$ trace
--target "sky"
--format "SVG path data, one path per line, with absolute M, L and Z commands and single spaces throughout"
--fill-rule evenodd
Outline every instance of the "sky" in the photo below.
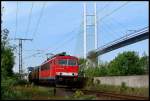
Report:
M 51 53 L 56 54 L 62 52 L 66 52 L 67 54 L 79 57 L 83 57 L 83 3 L 85 2 L 79 1 L 18 1 L 18 7 L 16 1 L 3 1 L 2 4 L 4 7 L 2 18 L 3 21 L 2 26 L 4 28 L 8 28 L 10 32 L 9 34 L 9 38 L 30 38 L 34 41 L 23 41 L 23 68 L 25 71 L 27 67 L 34 66 L 38 66 L 46 60 L 46 53 Z M 98 47 L 102 46 L 131 32 L 127 30 L 138 30 L 143 28 L 149 26 L 148 15 L 148 6 L 149 6 L 147 1 L 96 1 L 97 5 L 97 13 L 98 43 Z M 99 56 L 100 60 L 109 62 L 116 57 L 118 53 L 122 53 L 124 51 L 134 51 L 138 52 L 141 57 L 144 52 L 149 55 L 148 50 L 149 49 L 148 44 L 148 39 L 123 47 Z M 93 28 L 87 30 L 87 48 L 88 48 L 87 52 L 94 49 L 94 43 Z M 94 1 L 87 2 L 87 14 L 93 14 L 94 6 L 93 7 Z M 15 53 L 16 58 L 15 61 L 14 72 L 18 72 L 18 46 Z M 18 40 L 10 40 L 11 45 L 18 45 Z M 121 6 L 126 3 L 123 7 L 114 12 L 113 11 L 117 8 Z M 88 18 L 88 23 L 91 23 L 93 21 L 92 18 Z M 109 13 L 113 12 L 112 14 Z

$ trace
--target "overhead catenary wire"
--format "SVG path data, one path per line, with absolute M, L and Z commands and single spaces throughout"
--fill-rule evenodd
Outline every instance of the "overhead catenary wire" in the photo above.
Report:
M 54 50 L 49 53 L 51 53 L 55 51 L 61 46 L 65 43 L 69 41 L 73 41 L 71 40 L 75 37 L 74 36 L 70 38 L 68 38 L 70 39 L 66 41 L 66 40 L 61 44 L 54 49 Z M 47 51 L 45 50 L 41 52 L 40 52 L 33 54 L 24 58 L 25 59 L 30 58 L 37 55 L 42 54 L 44 54 L 44 51 L 45 51 Z
M 81 27 L 81 25 L 75 28 L 71 31 L 65 34 L 65 36 L 68 36 L 65 38 L 69 38 L 67 37 L 72 34 L 69 33 L 74 33 L 77 29 Z M 43 49 L 43 52 L 48 50 L 53 48 L 45 48 L 47 49 Z M 65 41 L 65 40 L 64 39 L 64 41 Z
M 17 5 L 16 3 L 16 25 L 15 32 L 15 36 L 14 37 L 16 38 L 17 31 L 18 25 L 18 1 L 16 1 Z
M 27 28 L 25 34 L 25 36 L 26 38 L 30 27 L 31 20 L 33 5 L 34 7 L 34 2 L 32 2 L 31 7 L 29 14 L 29 19 L 27 24 Z
M 44 54 L 45 51 L 52 49 L 53 48 L 48 48 L 41 50 L 41 52 L 38 52 L 24 58 L 25 59 L 27 59 L 40 54 Z M 73 38 L 72 37 L 75 37 L 73 36 L 77 34 L 75 34 L 71 37 L 70 36 L 68 41 L 65 41 L 67 40 L 62 41 L 62 43 L 58 45 L 57 46 L 52 52 L 57 50 L 58 48 L 59 47 L 65 43 L 69 41 L 72 41 Z M 77 27 L 71 31 L 64 35 L 67 36 L 66 38 L 68 39 L 68 35 L 73 35 L 71 34 L 69 33 L 74 33 L 81 25 Z
M 38 20 L 34 31 L 33 34 L 32 38 L 33 37 L 34 37 L 34 39 L 37 32 L 41 19 L 43 14 L 46 3 L 47 2 L 44 2 L 42 8 L 41 7 L 41 12 Z
M 73 41 L 73 40 L 76 36 L 75 37 L 76 34 L 73 35 L 75 36 L 73 36 L 69 39 L 65 41 L 57 47 L 56 48 L 55 50 L 51 51 L 52 54 L 54 52 L 61 47 L 66 43 L 72 41 Z M 80 33 L 76 33 L 78 34 Z
M 41 10 L 39 17 L 37 21 L 37 25 L 36 23 L 35 29 L 33 33 L 32 39 L 36 40 L 35 39 L 35 35 L 37 34 L 37 31 L 39 27 L 41 19 L 43 15 L 44 10 L 46 3 L 47 2 L 44 2 L 42 7 Z M 35 45 L 34 46 L 37 50 L 37 47 Z M 33 43 L 35 42 L 34 40 Z

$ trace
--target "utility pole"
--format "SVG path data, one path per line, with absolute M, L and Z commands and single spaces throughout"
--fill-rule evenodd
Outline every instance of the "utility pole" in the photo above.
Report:
M 22 41 L 32 41 L 34 39 L 30 39 L 18 38 L 13 39 L 15 40 L 19 40 L 19 73 L 21 77 L 19 78 L 22 78 L 22 71 L 23 73 L 22 68 Z

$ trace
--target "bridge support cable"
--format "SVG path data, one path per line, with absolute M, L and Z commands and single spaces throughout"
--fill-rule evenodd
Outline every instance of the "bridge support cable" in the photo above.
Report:
M 110 36 L 108 36 L 110 32 L 112 34 L 114 33 L 109 30 L 108 30 L 108 28 L 105 26 L 104 25 L 101 25 L 101 28 L 102 29 L 101 32 L 100 32 L 101 34 L 100 33 L 101 37 L 99 37 L 100 40 L 99 42 L 101 42 L 101 45 L 106 44 L 106 43 L 109 43 L 107 42 L 108 40 L 112 40 L 112 38 Z M 107 36 L 107 38 L 105 38 Z M 114 37 L 114 36 L 113 37 Z M 104 37 L 104 38 L 103 37 Z M 103 43 L 102 43 L 103 42 Z M 99 46 L 100 47 L 100 46 Z
M 126 2 L 120 6 L 115 9 L 111 12 L 98 19 L 98 21 L 102 20 L 107 17 L 111 15 L 122 8 L 130 2 L 128 1 Z
M 113 26 L 115 25 L 110 25 L 107 23 L 105 23 L 106 29 L 108 29 L 109 32 L 110 30 L 111 35 L 113 38 L 114 39 L 118 38 L 119 37 L 115 34 L 118 33 L 115 29 L 114 31 L 112 27 Z M 109 37 L 110 37 L 110 36 L 109 35 Z
M 105 11 L 103 10 L 110 6 L 110 5 L 109 1 L 108 3 L 104 5 L 104 7 L 99 10 L 97 10 L 97 15 L 103 11 Z

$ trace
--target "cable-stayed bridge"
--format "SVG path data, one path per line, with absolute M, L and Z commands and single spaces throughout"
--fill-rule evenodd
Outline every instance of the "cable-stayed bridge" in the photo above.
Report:
M 87 57 L 89 58 L 93 55 L 91 54 L 95 54 L 97 56 L 104 54 L 108 52 L 112 51 L 121 47 L 123 47 L 127 45 L 128 45 L 141 41 L 149 38 L 149 31 L 148 27 L 144 27 L 146 28 L 143 28 L 131 34 L 126 35 L 109 43 L 103 46 L 98 48 L 98 49 L 90 51 L 89 53 L 88 51 Z
M 143 28 L 139 30 L 137 30 L 137 31 L 130 34 L 124 36 L 109 43 L 103 46 L 98 48 L 98 49 L 93 50 L 87 53 L 87 58 L 91 60 L 91 62 L 94 62 L 92 63 L 96 62 L 96 60 L 98 56 L 114 50 L 128 45 L 144 40 L 149 38 L 149 27 L 144 27 L 146 28 Z

